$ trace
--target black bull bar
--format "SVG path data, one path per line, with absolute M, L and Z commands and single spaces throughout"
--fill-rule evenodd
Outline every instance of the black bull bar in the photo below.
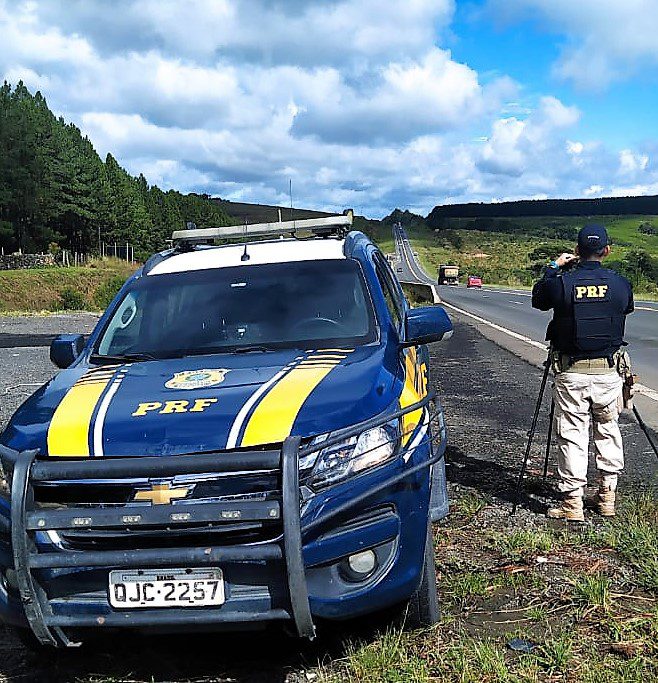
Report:
M 38 460 L 36 450 L 18 452 L 0 445 L 0 458 L 6 475 L 11 481 L 11 521 L 0 515 L 0 534 L 10 534 L 17 585 L 27 621 L 39 642 L 50 646 L 75 645 L 64 632 L 64 628 L 240 623 L 293 620 L 299 637 L 314 638 L 315 630 L 310 609 L 302 550 L 302 534 L 321 527 L 331 520 L 344 515 L 373 496 L 441 460 L 443 449 L 426 460 L 380 482 L 362 494 L 318 516 L 302 527 L 300 513 L 299 458 L 366 430 L 428 406 L 436 395 L 430 393 L 420 401 L 395 412 L 373 418 L 343 431 L 319 445 L 301 446 L 300 437 L 287 437 L 280 450 L 221 452 L 221 474 L 273 471 L 279 475 L 280 489 L 275 500 L 240 499 L 221 502 L 201 502 L 186 506 L 177 505 L 49 508 L 35 506 L 34 486 L 48 482 L 62 482 L 87 479 L 158 478 L 218 472 L 218 452 L 188 455 Z M 281 574 L 286 584 L 289 609 L 274 608 L 257 612 L 198 607 L 194 609 L 179 608 L 112 611 L 103 614 L 54 612 L 37 570 L 76 568 L 91 568 L 196 567 L 241 561 L 283 563 Z M 36 542 L 36 532 L 97 529 L 101 530 L 161 527 L 174 530 L 188 525 L 236 520 L 254 522 L 280 522 L 280 533 L 270 542 L 200 547 L 141 548 L 124 550 L 70 550 L 44 551 Z M 436 419 L 436 413 L 427 419 L 428 425 Z

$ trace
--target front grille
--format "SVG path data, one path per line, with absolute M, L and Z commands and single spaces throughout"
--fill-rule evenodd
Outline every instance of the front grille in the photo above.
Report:
M 34 505 L 37 510 L 51 510 L 66 511 L 69 507 L 92 512 L 99 509 L 121 510 L 127 515 L 138 515 L 146 510 L 161 507 L 147 502 L 135 502 L 136 494 L 164 484 L 174 487 L 191 486 L 191 492 L 182 500 L 172 500 L 171 511 L 183 513 L 202 503 L 234 503 L 237 507 L 243 501 L 281 501 L 280 471 L 207 472 L 199 475 L 182 475 L 166 478 L 131 478 L 100 481 L 96 480 L 56 481 L 42 482 L 34 486 Z M 151 525 L 147 528 L 126 524 L 118 528 L 92 528 L 66 529 L 50 535 L 51 540 L 59 540 L 66 550 L 132 550 L 142 548 L 155 549 L 160 548 L 218 546 L 270 542 L 280 537 L 281 531 L 280 519 L 263 521 L 241 521 L 229 518 L 205 521 L 201 524 Z
M 146 479 L 129 481 L 87 482 L 83 481 L 67 482 L 49 482 L 44 485 L 35 486 L 35 500 L 39 505 L 58 506 L 72 506 L 125 505 L 132 502 L 136 493 L 147 488 L 151 485 L 165 481 L 174 485 L 193 485 L 194 489 L 185 501 L 204 499 L 227 500 L 240 497 L 252 497 L 256 495 L 268 496 L 277 493 L 280 484 L 276 474 L 264 472 L 249 473 L 245 472 L 229 475 L 220 473 L 205 475 L 201 478 L 195 477 L 177 477 L 166 479 Z M 181 502 L 174 500 L 174 505 Z
M 65 547 L 74 550 L 133 550 L 139 548 L 199 547 L 210 545 L 216 546 L 264 542 L 273 541 L 280 536 L 280 523 L 272 522 L 251 522 L 238 524 L 220 524 L 202 527 L 194 526 L 179 528 L 156 527 L 148 529 L 87 530 L 60 532 L 59 537 Z

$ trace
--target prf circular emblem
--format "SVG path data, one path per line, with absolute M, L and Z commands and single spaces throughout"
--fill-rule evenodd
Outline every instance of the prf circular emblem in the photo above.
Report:
M 190 390 L 216 386 L 223 382 L 228 371 L 227 369 L 199 369 L 201 370 L 186 371 L 175 373 L 173 377 L 165 383 L 165 388 Z

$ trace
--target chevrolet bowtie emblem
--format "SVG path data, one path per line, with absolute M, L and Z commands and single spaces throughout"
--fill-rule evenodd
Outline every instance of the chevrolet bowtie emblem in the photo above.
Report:
M 149 501 L 152 505 L 171 504 L 172 500 L 186 498 L 191 492 L 194 486 L 175 486 L 167 483 L 154 485 L 149 489 L 138 491 L 133 498 L 134 501 Z

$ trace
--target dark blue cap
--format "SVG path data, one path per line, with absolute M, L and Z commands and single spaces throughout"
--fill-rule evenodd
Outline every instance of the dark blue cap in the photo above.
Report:
M 582 255 L 592 254 L 601 250 L 608 245 L 609 241 L 607 232 L 604 226 L 600 224 L 588 224 L 581 229 L 578 234 L 578 244 L 579 250 Z

